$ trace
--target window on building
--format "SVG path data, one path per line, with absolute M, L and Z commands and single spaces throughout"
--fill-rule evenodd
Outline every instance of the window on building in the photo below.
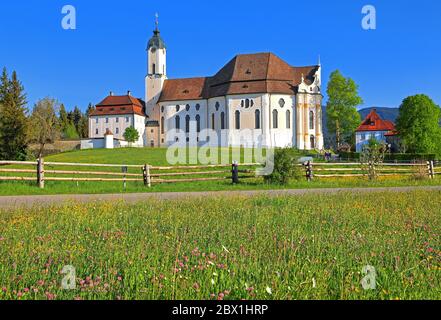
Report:
M 245 101 L 245 108 L 249 108 L 250 106 L 250 101 L 251 100 L 247 99 Z
M 200 104 L 196 104 L 196 106 L 195 107 L 198 112 L 200 109 Z
M 211 116 L 212 131 L 213 130 L 215 130 L 215 116 L 214 112 Z
M 185 118 L 185 132 L 188 133 L 189 133 L 190 129 L 190 117 L 188 114 Z
M 273 110 L 273 114 L 272 112 L 273 118 L 273 128 L 276 129 L 278 128 L 278 112 L 277 110 Z
M 163 117 L 161 117 L 161 134 L 164 134 L 165 132 L 165 125 L 164 127 L 165 123 L 165 118 Z
M 180 117 L 178 116 L 176 116 L 175 121 L 175 128 L 176 130 L 180 130 Z
M 198 134 L 201 130 L 201 126 L 200 115 L 196 115 L 196 120 L 197 130 Z
M 99 122 L 99 120 L 100 119 L 96 118 L 96 124 L 100 123 Z
M 126 122 L 128 123 L 130 121 L 128 116 L 127 118 L 126 116 Z
M 315 121 L 314 112 L 312 111 L 310 111 L 309 116 L 309 126 L 310 130 L 313 130 L 314 128 L 314 119 Z
M 179 112 L 180 110 L 180 106 L 178 105 L 176 105 L 176 112 Z
M 291 128 L 291 115 L 290 110 L 287 110 L 286 113 L 286 128 L 289 129 Z
M 238 109 L 235 113 L 235 126 L 236 130 L 239 130 L 241 125 L 240 112 Z
M 161 108 L 161 112 L 163 113 L 165 108 L 164 107 L 163 105 Z
M 245 105 L 245 101 L 243 100 L 241 100 L 241 107 L 243 108 Z
M 219 111 L 220 105 L 220 103 L 218 102 L 216 102 L 215 107 L 216 111 Z
M 255 112 L 255 129 L 259 129 L 261 128 L 260 121 L 261 123 L 260 118 L 260 111 L 258 108 Z
M 95 131 L 97 136 L 99 134 L 99 130 L 97 129 Z
M 225 128 L 225 113 L 223 112 L 221 112 L 221 130 L 224 130 Z
M 282 97 L 279 101 L 279 105 L 282 109 L 284 107 L 286 103 L 284 99 Z
M 156 74 L 156 65 L 154 62 L 152 65 L 152 74 Z
M 187 112 L 190 111 L 190 106 L 188 103 L 186 106 L 186 110 Z
M 116 129 L 115 133 L 118 134 L 119 134 L 119 128 L 116 128 Z
M 109 118 L 106 118 L 106 123 L 109 123 Z
M 311 149 L 315 149 L 315 139 L 314 135 L 311 135 L 310 138 L 310 145 Z

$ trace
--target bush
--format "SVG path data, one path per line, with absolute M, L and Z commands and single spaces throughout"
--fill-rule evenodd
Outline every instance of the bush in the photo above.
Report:
M 286 185 L 291 179 L 300 179 L 302 174 L 301 169 L 298 165 L 297 167 L 299 157 L 298 150 L 291 148 L 276 148 L 274 151 L 274 168 L 273 172 L 269 175 L 265 177 L 265 181 L 270 183 Z

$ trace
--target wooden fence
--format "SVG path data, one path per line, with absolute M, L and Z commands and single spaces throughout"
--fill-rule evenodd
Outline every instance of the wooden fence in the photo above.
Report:
M 146 187 L 150 187 L 154 184 L 173 183 L 205 181 L 218 181 L 231 179 L 233 183 L 237 183 L 242 179 L 246 179 L 255 178 L 253 167 L 259 166 L 259 164 L 248 164 L 206 165 L 184 166 L 152 166 L 147 164 L 139 165 L 104 164 L 86 163 L 77 163 L 45 162 L 43 158 L 36 161 L 0 161 L 0 169 L 0 173 L 15 174 L 15 176 L 0 176 L 0 181 L 35 181 L 40 188 L 44 188 L 46 181 L 69 181 L 78 182 L 80 181 L 123 182 L 125 186 L 127 182 L 143 182 Z M 34 166 L 34 169 L 11 168 L 1 168 L 3 166 Z M 76 167 L 76 170 L 56 170 L 55 167 Z M 114 170 L 120 168 L 121 172 L 99 170 L 98 168 L 110 168 Z M 97 168 L 93 170 L 80 170 L 77 168 Z M 26 174 L 26 176 L 18 176 L 18 174 Z
M 362 177 L 367 175 L 367 170 L 359 163 L 315 163 L 308 161 L 303 164 L 305 171 L 307 180 L 311 180 L 315 177 L 320 178 L 357 177 Z M 398 176 L 425 175 L 431 179 L 432 179 L 437 175 L 441 175 L 441 164 L 433 161 L 426 161 L 428 162 L 416 163 L 382 163 L 375 168 L 377 172 L 378 176 Z
M 37 161 L 0 161 L 0 173 L 8 174 L 0 177 L 0 181 L 35 181 L 40 188 L 44 188 L 46 181 L 59 181 L 86 182 L 90 181 L 113 182 L 123 182 L 125 187 L 127 182 L 143 182 L 146 187 L 150 187 L 154 184 L 231 180 L 234 184 L 243 179 L 256 178 L 255 169 L 262 164 L 240 164 L 180 166 L 152 166 L 148 164 L 136 165 L 77 163 L 46 162 L 42 159 Z M 362 177 L 367 175 L 366 169 L 362 167 L 360 163 L 319 163 L 307 162 L 299 165 L 304 167 L 306 179 L 310 181 L 315 178 L 325 179 L 327 178 Z M 415 175 L 426 176 L 432 179 L 437 175 L 441 175 L 441 162 L 429 161 L 421 163 L 384 163 L 376 168 L 378 176 L 408 176 Z M 75 168 L 69 171 L 69 167 Z M 30 166 L 34 168 L 25 168 Z

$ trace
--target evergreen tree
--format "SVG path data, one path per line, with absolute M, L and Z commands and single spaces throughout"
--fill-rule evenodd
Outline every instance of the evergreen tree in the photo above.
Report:
M 0 158 L 10 160 L 24 160 L 27 155 L 27 120 L 26 97 L 22 83 L 18 79 L 16 72 L 13 72 L 11 80 L 8 79 L 8 75 L 6 69 L 4 69 L 1 77 L 0 94 L 1 113 L 0 122 Z
M 68 115 L 65 108 L 64 104 L 61 104 L 60 107 L 59 115 L 60 123 L 62 131 L 64 131 L 68 125 L 69 124 Z

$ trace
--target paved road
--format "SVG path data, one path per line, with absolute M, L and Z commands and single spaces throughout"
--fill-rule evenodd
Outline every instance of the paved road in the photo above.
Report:
M 57 195 L 31 196 L 0 196 L 0 208 L 7 209 L 21 207 L 46 206 L 61 205 L 67 203 L 84 203 L 93 202 L 124 201 L 128 203 L 134 203 L 151 199 L 157 199 L 168 200 L 192 198 L 223 197 L 228 197 L 241 196 L 248 197 L 261 195 L 274 197 L 290 195 L 319 194 L 333 194 L 345 192 L 356 193 L 362 193 L 383 192 L 387 191 L 396 192 L 406 192 L 416 190 L 437 191 L 441 191 L 441 186 L 430 186 L 426 187 L 402 187 L 380 188 L 356 188 L 306 189 L 272 190 L 240 191 L 187 192 L 173 193 L 143 193 L 121 194 L 109 194 Z

